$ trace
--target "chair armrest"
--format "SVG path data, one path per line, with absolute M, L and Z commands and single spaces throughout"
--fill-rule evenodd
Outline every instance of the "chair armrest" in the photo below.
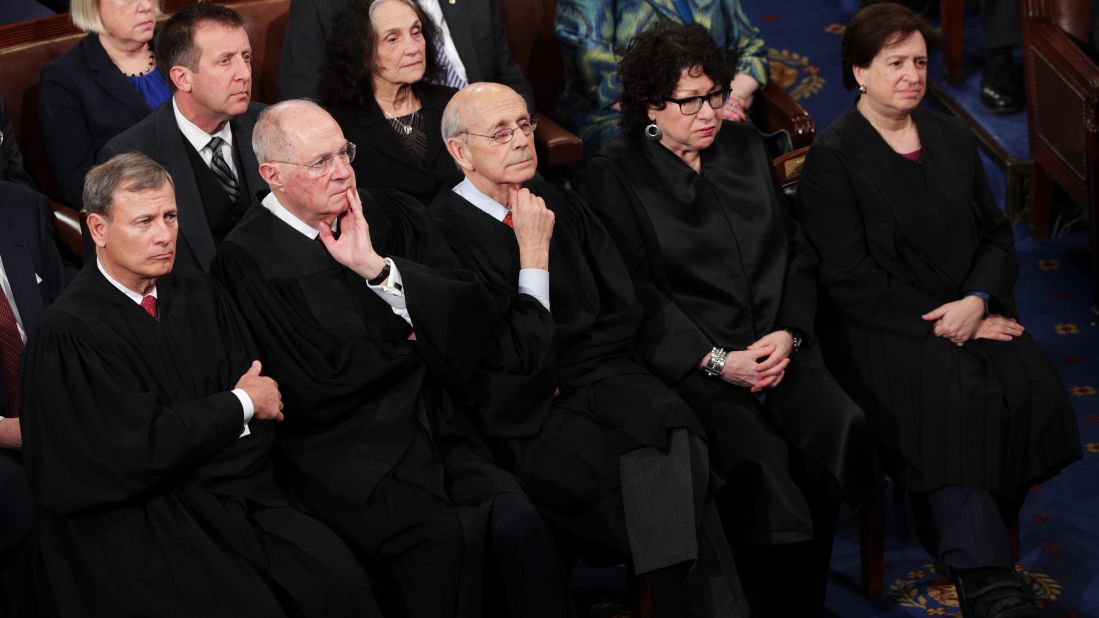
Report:
M 82 256 L 84 251 L 81 229 L 81 214 L 75 210 L 58 202 L 51 200 L 51 204 L 54 214 L 58 238 L 62 246 L 68 249 L 72 256 Z
M 808 146 L 813 140 L 815 136 L 815 125 L 811 115 L 784 90 L 773 82 L 769 82 L 759 94 L 761 98 L 762 128 L 767 131 L 786 130 L 789 134 L 794 148 Z
M 583 143 L 581 139 L 555 122 L 547 116 L 539 114 L 538 125 L 534 135 L 536 149 L 539 157 L 540 163 L 545 166 L 558 166 L 579 162 L 583 156 Z

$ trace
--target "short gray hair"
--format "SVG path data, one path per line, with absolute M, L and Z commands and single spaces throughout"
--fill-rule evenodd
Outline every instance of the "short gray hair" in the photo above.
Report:
M 105 28 L 99 10 L 100 0 L 71 0 L 70 14 L 73 24 L 83 32 L 90 32 L 98 34 L 105 34 Z M 162 0 L 154 0 L 155 10 L 154 19 L 160 16 Z
M 312 109 L 325 111 L 320 105 L 308 99 L 290 99 L 265 108 L 259 115 L 253 130 L 252 139 L 252 147 L 259 163 L 271 162 L 276 157 L 284 157 L 295 152 L 292 136 L 287 133 L 284 120 L 295 110 L 299 112 L 305 109 Z
M 84 210 L 86 214 L 98 214 L 109 219 L 108 208 L 113 201 L 114 193 L 126 184 L 125 191 L 137 192 L 160 189 L 165 183 L 172 184 L 172 178 L 163 166 L 143 153 L 137 152 L 130 152 L 117 155 L 105 162 L 90 169 L 85 178 L 83 196 Z
M 444 143 L 451 138 L 463 134 L 468 131 L 468 125 L 461 110 L 462 105 L 447 105 L 443 113 L 441 121 L 441 132 Z

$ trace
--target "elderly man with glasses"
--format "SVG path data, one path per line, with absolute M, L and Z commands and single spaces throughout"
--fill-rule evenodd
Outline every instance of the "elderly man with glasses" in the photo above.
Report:
M 635 359 L 632 344 L 642 319 L 629 274 L 610 237 L 581 198 L 563 187 L 533 181 L 537 160 L 531 135 L 535 125 L 522 98 L 503 84 L 473 84 L 456 94 L 444 112 L 441 129 L 449 151 L 466 178 L 450 191 L 440 192 L 429 209 L 455 254 L 492 292 L 501 313 L 471 381 L 477 418 L 503 466 L 511 470 L 551 525 L 567 554 L 594 564 L 630 561 L 633 572 L 648 578 L 656 616 L 747 616 L 731 554 L 711 498 L 715 488 L 702 427 L 690 407 Z
M 469 371 L 494 319 L 491 298 L 469 273 L 459 270 L 417 199 L 391 190 L 360 191 L 350 164 L 356 152 L 333 118 L 313 102 L 291 99 L 262 112 L 252 136 L 260 173 L 272 191 L 252 207 L 222 244 L 211 268 L 240 306 L 260 349 L 266 371 L 280 383 L 286 419 L 276 438 L 275 452 L 283 464 L 280 481 L 312 511 L 354 545 L 380 583 L 378 597 L 388 614 L 415 617 L 485 616 L 480 607 L 483 554 L 490 550 L 489 574 L 504 590 L 487 598 L 508 603 L 514 616 L 569 616 L 567 586 L 543 521 L 508 473 L 495 466 L 460 405 Z

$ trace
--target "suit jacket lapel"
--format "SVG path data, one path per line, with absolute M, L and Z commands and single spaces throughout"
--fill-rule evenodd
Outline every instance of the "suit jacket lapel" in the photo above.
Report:
M 154 158 L 164 165 L 173 178 L 177 208 L 179 212 L 179 231 L 197 259 L 203 270 L 208 271 L 216 249 L 215 243 L 202 199 L 199 187 L 187 153 L 183 148 L 190 148 L 177 125 L 170 100 L 155 111 L 156 140 L 155 145 Z
M 149 113 L 151 109 L 144 99 L 110 59 L 98 40 L 98 34 L 91 33 L 83 40 L 83 47 L 86 61 L 93 78 L 102 88 L 107 93 L 117 100 L 130 111 L 136 117 L 143 117 Z
M 490 79 L 493 77 L 483 75 L 477 60 L 477 56 L 473 41 L 470 35 L 471 29 L 470 16 L 464 3 L 472 0 L 440 0 L 439 4 L 448 30 L 455 45 L 456 50 L 465 68 L 468 83 L 473 83 Z
M 251 140 L 255 123 L 250 111 L 245 114 L 233 119 L 230 123 L 235 149 L 242 165 L 243 176 L 245 183 L 246 194 L 250 201 L 260 192 L 266 190 L 267 186 L 258 172 L 258 161 L 251 146 Z
M 10 285 L 24 330 L 29 335 L 44 309 L 44 303 L 38 288 L 34 266 L 29 250 L 22 239 L 11 233 L 0 234 L 0 257 L 3 261 L 4 270 Z

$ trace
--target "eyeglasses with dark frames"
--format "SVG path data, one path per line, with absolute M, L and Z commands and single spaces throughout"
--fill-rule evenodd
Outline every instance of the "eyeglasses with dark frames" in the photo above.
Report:
M 306 168 L 315 178 L 329 174 L 333 171 L 335 162 L 337 158 L 341 160 L 346 164 L 350 164 L 355 158 L 357 148 L 354 143 L 347 141 L 344 147 L 336 152 L 321 156 L 312 163 L 298 163 L 289 161 L 275 160 L 271 160 L 271 162 L 288 164 Z
M 693 115 L 698 113 L 701 109 L 704 101 L 708 101 L 711 108 L 716 111 L 721 109 L 728 100 L 730 93 L 730 88 L 722 88 L 706 94 L 676 99 L 667 97 L 664 101 L 678 104 L 680 110 L 683 115 Z
M 463 131 L 468 135 L 478 136 L 491 139 L 500 144 L 506 144 L 513 140 L 515 131 L 520 131 L 525 136 L 530 136 L 537 127 L 537 118 L 532 118 L 528 121 L 524 120 L 519 122 L 516 127 L 501 128 L 488 135 L 472 133 L 468 131 Z

